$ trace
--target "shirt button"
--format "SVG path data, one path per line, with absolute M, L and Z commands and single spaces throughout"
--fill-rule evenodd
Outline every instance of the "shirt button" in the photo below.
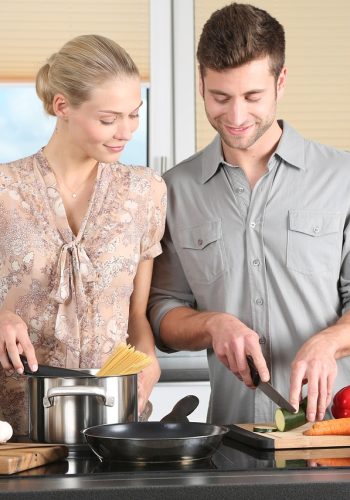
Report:
M 255 300 L 255 303 L 260 306 L 263 305 L 264 302 L 262 298 L 258 297 L 260 298 L 256 298 Z
M 255 228 L 256 224 L 253 220 L 251 223 L 250 221 L 250 226 L 251 228 Z
M 202 246 L 203 244 L 203 240 L 202 239 L 198 239 L 197 243 L 198 243 L 199 246 Z
M 258 259 L 254 259 L 252 262 L 253 266 L 259 266 L 260 264 L 260 260 Z
M 318 226 L 314 226 L 313 228 L 313 232 L 316 234 L 318 234 L 320 231 L 320 227 Z
M 259 344 L 266 344 L 266 338 L 263 336 L 262 335 L 259 339 Z
M 244 188 L 242 187 L 240 187 L 236 189 L 236 193 L 238 194 L 242 194 L 244 192 Z

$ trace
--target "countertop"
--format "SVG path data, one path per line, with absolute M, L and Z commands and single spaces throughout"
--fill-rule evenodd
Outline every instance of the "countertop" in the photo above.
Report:
M 109 500 L 115 498 L 119 500 L 129 499 L 138 500 L 165 500 L 209 499 L 260 500 L 285 500 L 305 497 L 309 500 L 344 500 L 349 498 L 350 486 L 350 470 L 290 471 L 262 471 L 258 473 L 253 471 L 241 471 L 198 473 L 161 472 L 110 474 L 98 476 L 54 477 L 12 477 L 0 480 L 0 498 L 8 500 L 12 499 L 43 500 L 55 499 L 82 500 Z
M 148 466 L 103 465 L 93 456 L 84 458 L 76 457 L 25 472 L 10 476 L 0 476 L 0 499 L 55 500 L 63 499 L 74 500 L 108 500 L 112 499 L 153 500 L 185 500 L 189 499 L 242 500 L 285 500 L 305 497 L 309 500 L 344 500 L 350 497 L 350 468 L 319 467 L 312 461 L 306 459 L 305 450 L 301 450 L 300 458 L 282 461 L 275 456 L 275 452 L 261 452 L 242 445 L 230 439 L 226 439 L 209 463 L 196 462 L 192 465 L 152 464 Z M 350 449 L 342 448 L 342 456 L 350 456 Z M 325 453 L 320 449 L 320 458 Z

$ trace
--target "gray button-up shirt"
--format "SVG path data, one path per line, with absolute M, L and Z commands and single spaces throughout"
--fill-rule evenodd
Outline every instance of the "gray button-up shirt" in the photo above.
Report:
M 163 241 L 163 254 L 156 258 L 149 307 L 149 315 L 160 349 L 167 350 L 159 341 L 159 325 L 162 318 L 170 309 L 185 305 L 196 309 L 231 313 L 259 334 L 261 346 L 271 374 L 271 383 L 288 398 L 290 382 L 290 365 L 301 345 L 312 335 L 334 323 L 350 306 L 350 154 L 304 139 L 285 122 L 279 122 L 284 131 L 277 148 L 268 163 L 268 171 L 256 184 L 252 191 L 241 167 L 227 165 L 223 159 L 219 135 L 203 150 L 167 172 L 164 177 L 168 187 L 167 229 Z M 207 420 L 218 424 L 238 422 L 273 422 L 275 406 L 260 390 L 251 391 L 219 362 L 210 348 L 208 358 L 212 391 Z M 335 390 L 350 384 L 350 358 L 339 360 Z

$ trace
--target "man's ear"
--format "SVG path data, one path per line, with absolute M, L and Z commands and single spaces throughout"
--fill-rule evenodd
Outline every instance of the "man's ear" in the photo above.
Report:
M 68 101 L 64 95 L 60 94 L 56 94 L 53 99 L 53 110 L 56 116 L 64 120 L 68 120 L 69 111 L 70 107 Z
M 276 90 L 277 95 L 277 99 L 280 99 L 283 95 L 286 84 L 287 73 L 287 69 L 285 66 L 281 71 L 277 81 Z
M 203 74 L 202 76 L 201 72 L 199 68 L 199 79 L 198 77 L 199 85 L 199 92 L 202 97 L 203 99 L 204 97 L 204 87 Z

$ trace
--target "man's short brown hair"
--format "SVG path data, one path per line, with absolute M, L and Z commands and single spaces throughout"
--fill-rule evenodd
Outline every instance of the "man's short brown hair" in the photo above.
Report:
M 254 60 L 269 56 L 271 65 L 271 71 L 276 81 L 284 65 L 285 57 L 285 38 L 283 26 L 278 21 L 265 11 L 248 4 L 233 3 L 214 12 L 203 27 L 198 46 L 197 54 L 201 75 L 204 76 L 206 68 L 218 71 L 237 67 Z

